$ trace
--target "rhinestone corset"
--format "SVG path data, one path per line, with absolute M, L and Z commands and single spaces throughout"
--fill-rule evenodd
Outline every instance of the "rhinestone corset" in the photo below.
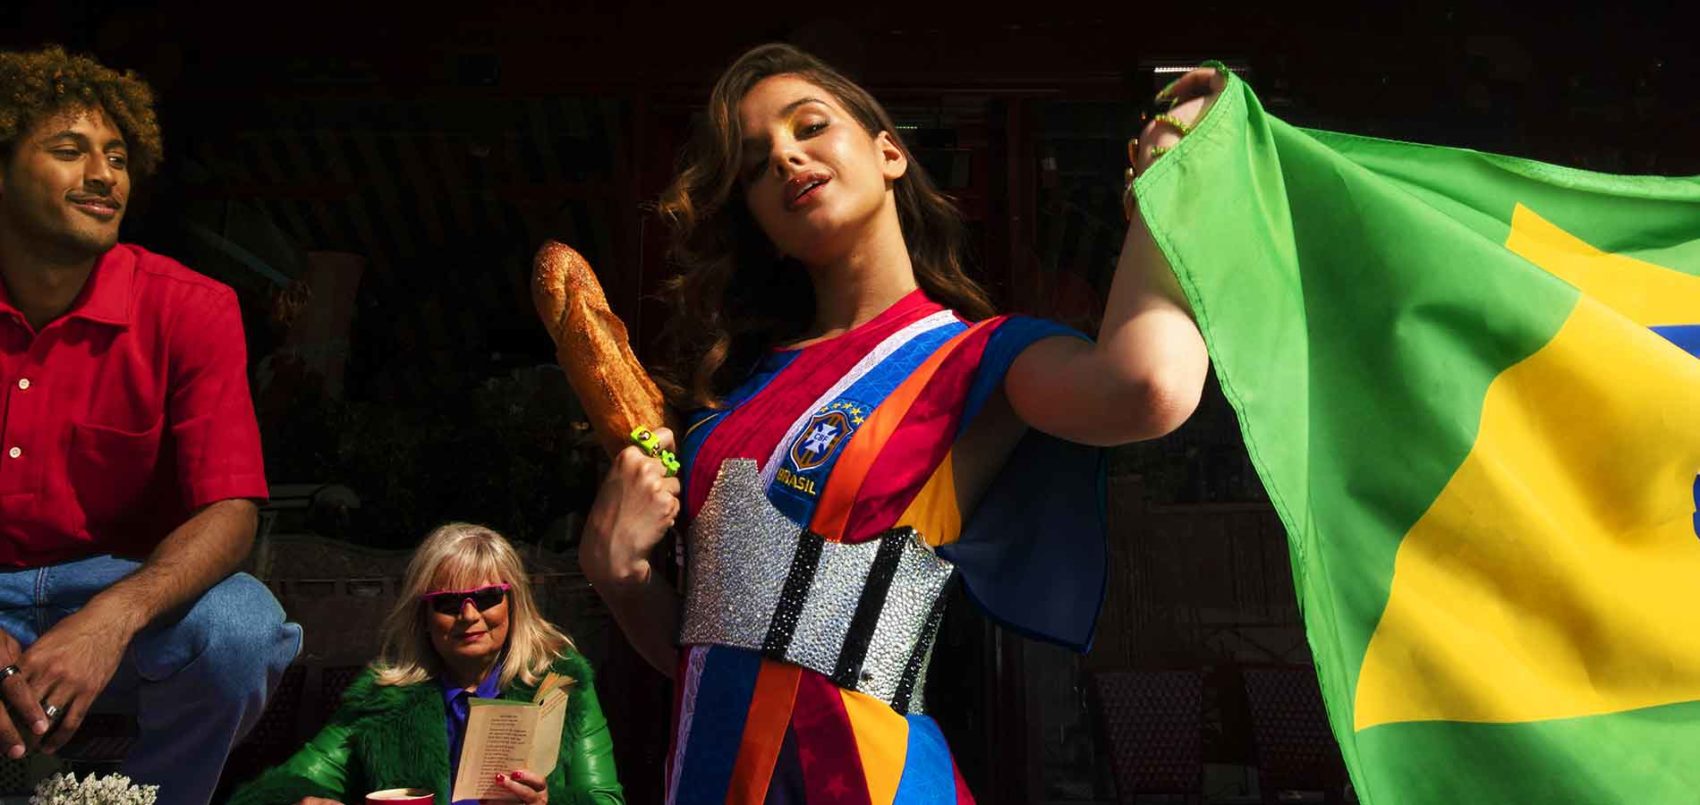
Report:
M 689 533 L 687 586 L 680 639 L 681 644 L 719 644 L 752 650 L 823 674 L 840 686 L 879 698 L 900 713 L 921 712 L 920 691 L 955 567 L 932 552 L 913 528 L 894 528 L 869 541 L 853 544 L 830 541 L 798 525 L 776 509 L 764 495 L 755 461 L 731 458 L 722 465 Z

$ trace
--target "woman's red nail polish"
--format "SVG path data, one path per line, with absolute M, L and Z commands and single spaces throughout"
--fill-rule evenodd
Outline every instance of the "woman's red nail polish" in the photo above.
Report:
M 499 783 L 505 781 L 506 777 L 505 775 L 499 773 L 494 776 Z

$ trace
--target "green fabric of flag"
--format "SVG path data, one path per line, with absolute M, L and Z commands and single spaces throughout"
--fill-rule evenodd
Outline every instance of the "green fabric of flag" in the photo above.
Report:
M 1299 129 L 1266 114 L 1244 82 L 1231 77 L 1226 90 L 1193 132 L 1135 183 L 1139 212 L 1169 260 L 1192 306 L 1256 467 L 1287 529 L 1297 590 L 1329 717 L 1359 797 L 1369 803 L 1700 801 L 1700 479 L 1700 178 L 1611 176 L 1489 154 Z

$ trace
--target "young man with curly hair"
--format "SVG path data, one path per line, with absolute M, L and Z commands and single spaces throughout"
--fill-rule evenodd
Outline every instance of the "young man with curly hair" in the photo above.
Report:
M 91 709 L 134 712 L 140 733 L 123 771 L 141 783 L 160 784 L 160 803 L 205 803 L 211 798 L 230 747 L 258 719 L 270 690 L 299 649 L 301 633 L 262 584 L 236 569 L 251 548 L 257 525 L 256 501 L 267 497 L 258 431 L 247 382 L 244 340 L 236 297 L 230 288 L 117 238 L 135 180 L 149 175 L 161 159 L 161 140 L 149 88 L 140 80 L 55 48 L 26 53 L 0 52 L 0 359 L 0 701 L 0 752 L 14 759 L 34 750 L 53 753 L 75 733 Z

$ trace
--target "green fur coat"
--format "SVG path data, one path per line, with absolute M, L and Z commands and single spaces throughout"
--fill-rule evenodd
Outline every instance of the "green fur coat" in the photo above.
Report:
M 291 805 L 307 795 L 333 799 L 349 805 L 361 805 L 367 792 L 400 787 L 422 787 L 434 790 L 436 805 L 448 805 L 451 788 L 445 705 L 441 687 L 435 681 L 405 686 L 378 686 L 370 668 L 351 684 L 340 706 L 327 725 L 293 757 L 240 788 L 231 799 L 231 805 Z M 615 771 L 610 734 L 593 688 L 590 664 L 581 656 L 571 652 L 553 664 L 552 670 L 578 680 L 569 699 L 559 761 L 547 780 L 550 805 L 623 805 L 624 796 Z M 499 698 L 529 701 L 536 688 L 516 681 Z

